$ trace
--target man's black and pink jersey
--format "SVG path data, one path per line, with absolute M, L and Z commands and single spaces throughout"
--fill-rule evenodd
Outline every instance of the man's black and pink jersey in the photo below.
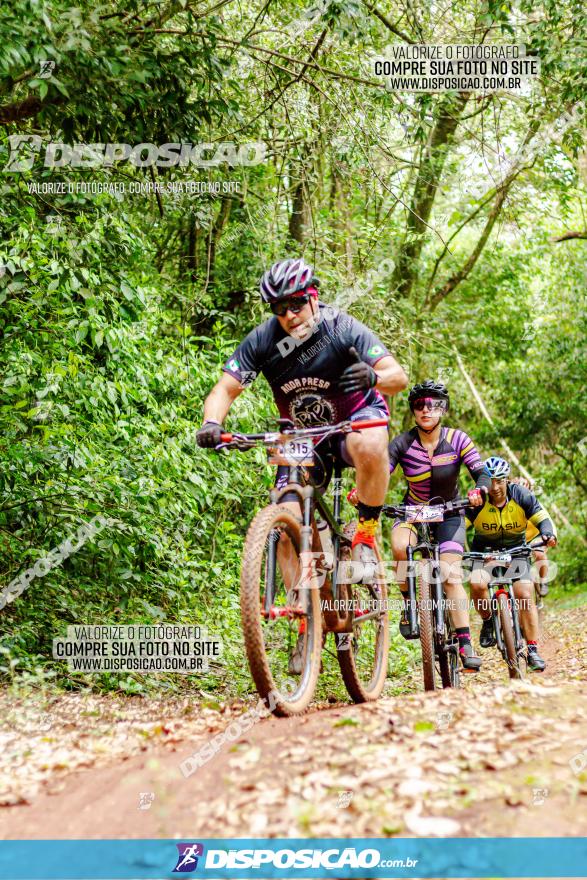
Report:
M 446 501 L 453 500 L 458 497 L 458 478 L 461 464 L 465 464 L 477 487 L 488 487 L 492 484 L 489 475 L 484 472 L 484 464 L 473 442 L 465 432 L 458 429 L 442 427 L 439 441 L 431 458 L 420 442 L 417 427 L 394 438 L 389 445 L 390 467 L 391 473 L 400 465 L 408 483 L 408 488 L 404 499 L 404 503 L 428 502 L 431 498 L 439 497 Z
M 375 334 L 353 317 L 333 307 L 319 303 L 320 319 L 311 335 L 304 341 L 296 340 L 283 330 L 277 318 L 273 316 L 251 331 L 222 368 L 244 385 L 249 384 L 261 372 L 270 384 L 281 417 L 291 419 L 298 428 L 333 424 L 347 419 L 354 413 L 366 407 L 377 407 L 385 418 L 388 412 L 383 396 L 375 389 L 347 394 L 337 391 L 337 381 L 344 370 L 354 362 L 348 348 L 355 347 L 362 360 L 373 366 L 390 353 Z

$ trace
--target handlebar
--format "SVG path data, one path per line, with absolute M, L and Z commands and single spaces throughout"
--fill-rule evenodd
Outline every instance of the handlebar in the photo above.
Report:
M 506 555 L 521 557 L 530 556 L 534 549 L 540 549 L 547 546 L 544 540 L 539 543 L 531 545 L 526 544 L 508 548 L 504 547 L 482 552 L 471 551 L 463 554 L 463 559 L 482 560 L 487 560 L 499 555 Z
M 465 509 L 470 506 L 470 501 L 465 498 L 458 498 L 451 501 L 445 501 L 439 497 L 437 501 L 433 498 L 426 502 L 409 504 L 391 505 L 384 505 L 383 510 L 383 515 L 390 517 L 395 517 L 400 518 L 405 517 L 407 510 L 419 507 L 441 507 L 445 513 L 456 512 L 463 513 Z
M 244 450 L 249 449 L 256 445 L 262 445 L 268 447 L 294 439 L 301 439 L 305 437 L 319 437 L 323 439 L 337 432 L 348 433 L 374 427 L 388 427 L 389 419 L 380 419 L 351 421 L 347 420 L 334 425 L 322 426 L 301 429 L 294 426 L 282 428 L 280 431 L 250 434 L 228 433 L 221 433 L 221 443 L 216 446 L 216 450 L 227 448 Z

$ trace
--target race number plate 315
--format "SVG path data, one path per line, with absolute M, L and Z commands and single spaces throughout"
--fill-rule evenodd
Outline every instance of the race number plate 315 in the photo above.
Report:
M 442 505 L 410 505 L 405 507 L 406 519 L 407 522 L 441 522 L 444 518 L 444 509 Z
M 313 449 L 313 442 L 311 438 L 307 438 L 299 440 L 291 440 L 270 450 L 269 463 L 272 464 L 292 467 L 299 466 L 310 466 L 314 464 Z

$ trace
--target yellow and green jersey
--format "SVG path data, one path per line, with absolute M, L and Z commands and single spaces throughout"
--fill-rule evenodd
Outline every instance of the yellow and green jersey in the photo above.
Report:
M 539 529 L 532 521 L 528 521 L 526 532 L 526 542 L 533 541 L 540 533 Z M 557 530 L 554 521 L 546 509 L 547 508 L 542 507 L 542 509 L 549 519 L 552 525 L 552 529 L 551 534 L 557 537 Z
M 467 524 L 474 527 L 474 542 L 478 547 L 482 544 L 505 546 L 513 546 L 524 543 L 528 527 L 534 527 L 534 536 L 538 534 L 554 534 L 555 530 L 549 515 L 541 505 L 534 494 L 527 489 L 517 484 L 508 483 L 505 504 L 501 507 L 494 506 L 488 497 L 483 506 L 475 508 L 469 507 L 466 514 Z

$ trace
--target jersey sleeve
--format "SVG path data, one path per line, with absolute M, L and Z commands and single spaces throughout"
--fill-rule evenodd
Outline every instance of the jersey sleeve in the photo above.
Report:
M 476 520 L 480 513 L 483 509 L 485 505 L 483 505 L 476 507 L 470 506 L 465 509 L 464 513 L 465 521 L 465 525 L 467 529 L 475 526 Z
M 359 321 L 351 316 L 347 316 L 350 322 L 348 337 L 349 341 L 349 346 L 354 346 L 363 361 L 373 366 L 382 358 L 391 354 L 378 337 L 367 327 Z
M 261 349 L 259 333 L 257 327 L 249 333 L 223 365 L 222 370 L 231 375 L 243 386 L 251 384 L 255 379 L 260 371 L 263 361 L 263 353 Z
M 392 474 L 400 461 L 401 455 L 405 452 L 406 446 L 406 434 L 399 434 L 390 441 L 388 449 L 390 465 L 390 472 Z
M 484 488 L 489 489 L 491 485 L 491 477 L 485 470 L 484 463 L 473 441 L 467 433 L 459 430 L 456 434 L 454 442 L 459 455 L 460 459 L 467 468 L 472 478 L 475 480 L 476 488 Z
M 554 526 L 548 514 L 544 509 L 534 494 L 529 490 L 517 484 L 511 484 L 511 491 L 512 497 L 519 505 L 523 509 L 527 519 L 531 523 L 538 529 L 541 535 L 550 535 L 554 534 Z

